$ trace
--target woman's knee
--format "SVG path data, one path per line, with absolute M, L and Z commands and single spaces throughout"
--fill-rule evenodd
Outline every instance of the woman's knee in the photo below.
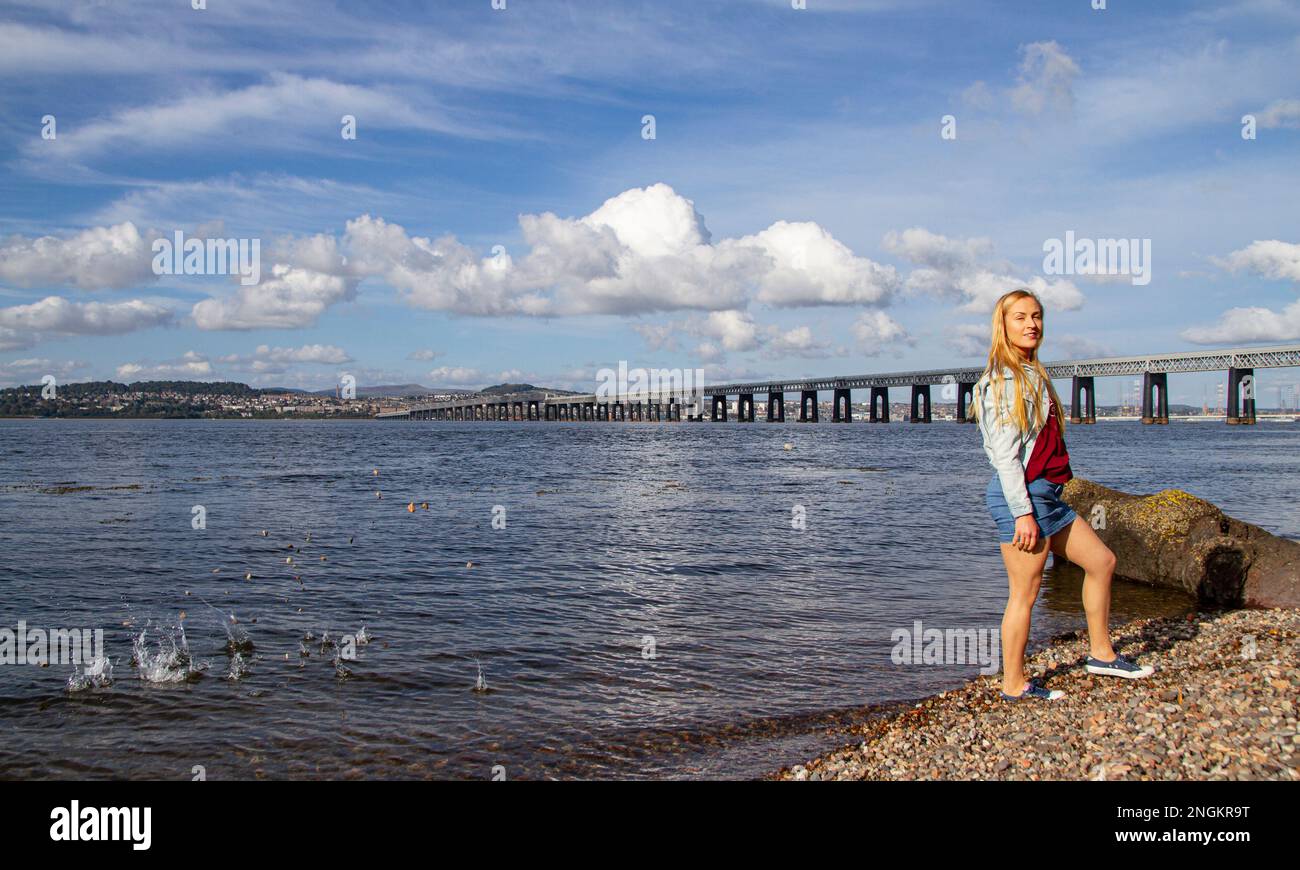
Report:
M 1101 550 L 1094 559 L 1094 572 L 1105 579 L 1110 579 L 1114 572 L 1117 564 L 1117 558 L 1111 549 L 1103 544 Z

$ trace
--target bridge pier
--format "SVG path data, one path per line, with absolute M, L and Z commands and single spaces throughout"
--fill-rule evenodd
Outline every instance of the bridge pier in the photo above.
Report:
M 851 390 L 846 388 L 836 388 L 833 392 L 833 409 L 832 422 L 851 422 L 852 418 L 851 405 Z
M 1163 372 L 1145 372 L 1143 376 L 1142 419 L 1143 424 L 1168 424 L 1167 373 Z
M 975 422 L 972 416 L 974 382 L 957 382 L 956 422 L 961 423 Z
M 647 405 L 648 418 L 653 420 L 655 422 L 661 422 L 662 418 L 662 402 L 649 402 Z
M 711 397 L 711 418 L 712 422 L 726 422 L 728 417 L 727 402 L 725 395 L 716 395 Z
M 1250 425 L 1256 423 L 1255 381 L 1252 368 L 1239 368 L 1233 367 L 1228 369 L 1228 382 L 1226 423 L 1230 425 Z
M 801 390 L 799 422 L 811 422 L 815 423 L 819 421 L 818 394 L 817 390 Z
M 775 422 L 785 422 L 785 405 L 783 392 L 775 392 L 769 391 L 768 395 L 766 419 L 768 423 Z
M 909 420 L 913 423 L 923 422 L 928 423 L 932 422 L 931 407 L 931 384 L 913 384 L 912 390 L 910 416 Z M 923 398 L 924 404 L 923 414 L 917 405 Z
M 1072 378 L 1070 423 L 1096 424 L 1095 394 L 1095 380 L 1093 376 L 1075 376 Z M 1086 401 L 1081 395 L 1086 393 Z
M 737 408 L 738 421 L 744 423 L 755 421 L 754 393 L 742 393 L 738 395 Z
M 667 404 L 667 422 L 681 422 L 681 404 L 674 399 L 670 398 Z
M 871 405 L 869 418 L 870 422 L 889 423 L 889 402 L 888 387 L 878 386 L 872 386 L 870 390 Z

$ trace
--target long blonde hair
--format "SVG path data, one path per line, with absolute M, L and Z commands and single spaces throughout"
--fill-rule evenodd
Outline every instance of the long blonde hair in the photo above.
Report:
M 1022 433 L 1027 433 L 1032 427 L 1025 410 L 1024 398 L 1031 388 L 1023 366 L 1028 365 L 1038 373 L 1040 387 L 1035 396 L 1035 415 L 1034 428 L 1041 427 L 1046 421 L 1045 408 L 1041 400 L 1043 383 L 1053 402 L 1058 428 L 1064 438 L 1065 421 L 1060 401 L 1052 382 L 1038 358 L 1036 348 L 1029 360 L 1008 340 L 1005 322 L 1005 311 L 1023 297 L 1032 297 L 1045 315 L 1045 310 L 1039 297 L 1029 288 L 1017 288 L 1006 293 L 999 298 L 993 309 L 991 327 L 991 345 L 984 374 L 989 380 L 996 409 L 1001 407 L 1004 384 L 1002 369 L 1009 368 L 1013 374 L 1016 401 L 1011 406 L 1011 419 Z M 977 383 L 973 400 L 973 416 L 977 420 L 981 409 L 980 387 Z

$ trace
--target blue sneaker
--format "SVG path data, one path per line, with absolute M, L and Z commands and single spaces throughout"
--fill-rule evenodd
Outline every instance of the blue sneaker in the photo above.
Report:
M 1147 677 L 1154 673 L 1154 667 L 1147 665 L 1140 665 L 1121 654 L 1116 654 L 1116 658 L 1111 661 L 1103 661 L 1090 656 L 1086 662 L 1086 671 L 1092 674 L 1107 675 L 1130 679 Z
M 1034 678 L 1028 681 L 1022 693 L 1018 695 L 1010 695 L 1004 691 L 1000 692 L 1002 699 L 1008 701 L 1016 701 L 1026 698 L 1037 698 L 1045 700 L 1057 700 L 1063 697 L 1065 693 L 1060 690 L 1049 690 L 1042 686 L 1038 679 Z

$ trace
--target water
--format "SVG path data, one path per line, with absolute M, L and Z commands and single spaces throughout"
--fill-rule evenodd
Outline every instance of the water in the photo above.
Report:
M 87 675 L 66 665 L 0 667 L 0 777 L 189 778 L 378 777 L 429 778 L 664 777 L 758 776 L 844 741 L 843 727 L 870 706 L 907 701 L 959 684 L 979 666 L 894 665 L 891 632 L 921 619 L 927 627 L 994 628 L 1000 621 L 1007 583 L 982 493 L 991 473 L 973 425 L 815 425 L 3 420 L 0 424 L 0 625 L 103 629 L 109 666 Z M 1300 537 L 1294 482 L 1300 469 L 1300 425 L 1262 423 L 1251 428 L 1175 422 L 1162 427 L 1116 422 L 1067 428 L 1075 473 L 1131 493 L 1181 487 L 1277 534 Z M 1077 569 L 1050 566 L 1034 618 L 1033 645 L 1083 625 Z M 1185 611 L 1191 602 L 1180 594 L 1117 582 L 1114 619 Z M 791 529 L 796 504 L 805 507 L 806 531 Z M 191 528 L 198 505 L 206 509 L 206 530 Z

